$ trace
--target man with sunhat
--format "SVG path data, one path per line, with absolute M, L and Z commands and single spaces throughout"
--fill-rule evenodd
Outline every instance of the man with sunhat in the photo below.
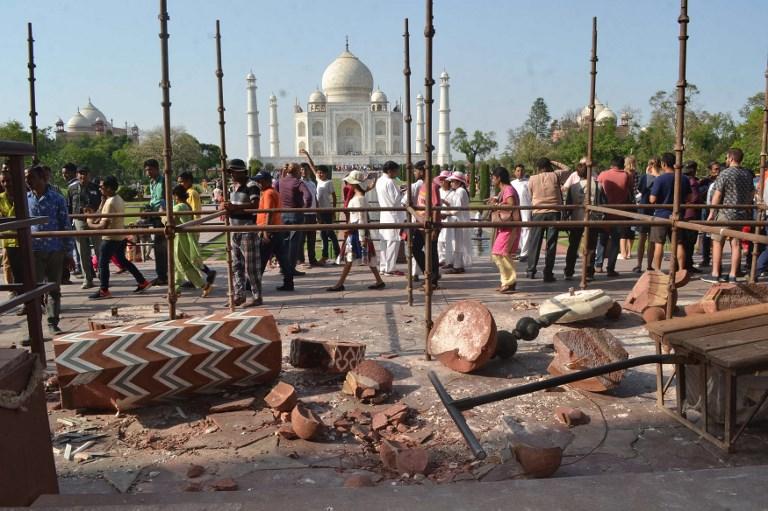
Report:
M 382 174 L 376 182 L 376 190 L 379 206 L 384 208 L 401 207 L 402 197 L 403 195 L 395 180 L 399 172 L 399 166 L 393 161 L 388 161 L 384 164 Z M 402 272 L 396 270 L 397 258 L 401 241 L 399 228 L 379 229 L 380 239 L 380 250 L 379 267 L 380 273 L 389 276 L 403 276 Z M 381 211 L 379 218 L 381 223 L 400 223 L 405 221 L 405 213 L 401 211 Z
M 246 300 L 246 278 L 250 281 L 252 300 L 247 307 L 262 305 L 261 262 L 259 248 L 256 242 L 257 235 L 253 230 L 249 232 L 233 232 L 231 237 L 233 282 L 234 286 L 234 305 L 238 306 L 244 304 Z M 228 162 L 227 170 L 233 181 L 233 189 L 229 197 L 229 201 L 223 203 L 223 209 L 227 211 L 230 219 L 230 225 L 255 225 L 255 215 L 244 210 L 258 208 L 259 200 L 259 190 L 256 183 L 248 179 L 247 167 L 242 159 L 233 159 Z

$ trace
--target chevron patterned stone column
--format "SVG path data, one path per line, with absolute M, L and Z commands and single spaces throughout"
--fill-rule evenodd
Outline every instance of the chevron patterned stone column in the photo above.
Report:
M 206 316 L 62 335 L 53 342 L 63 408 L 84 408 L 124 410 L 171 398 L 197 393 L 209 393 L 221 387 L 236 385 L 242 386 L 273 381 L 280 372 L 282 351 L 280 335 L 274 317 L 264 310 L 253 309 L 236 312 L 221 312 Z

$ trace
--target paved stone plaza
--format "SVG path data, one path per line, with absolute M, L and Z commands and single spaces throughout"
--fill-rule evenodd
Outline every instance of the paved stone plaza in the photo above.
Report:
M 303 402 L 323 408 L 323 418 L 329 425 L 341 412 L 361 407 L 353 398 L 340 393 L 341 378 L 293 368 L 286 361 L 292 337 L 359 341 L 367 344 L 367 355 L 389 368 L 395 374 L 395 394 L 390 402 L 400 399 L 414 409 L 420 429 L 432 433 L 424 446 L 430 450 L 433 470 L 426 479 L 408 479 L 381 471 L 377 454 L 365 451 L 351 436 L 318 443 L 242 431 L 236 435 L 254 435 L 239 448 L 217 443 L 216 428 L 206 411 L 211 399 L 221 401 L 246 396 L 263 397 L 270 385 L 236 393 L 132 410 L 118 415 L 83 412 L 84 421 L 106 435 L 98 448 L 110 455 L 80 463 L 56 457 L 62 493 L 175 493 L 188 489 L 187 468 L 193 463 L 205 466 L 207 480 L 231 478 L 241 491 L 283 487 L 333 488 L 341 486 L 351 474 L 368 474 L 377 486 L 446 484 L 451 482 L 498 481 L 516 476 L 505 453 L 505 420 L 552 422 L 555 406 L 579 407 L 592 417 L 590 424 L 573 428 L 574 438 L 555 477 L 723 468 L 765 464 L 768 459 L 768 434 L 756 427 L 747 431 L 736 453 L 729 455 L 683 428 L 655 407 L 655 367 L 645 366 L 629 370 L 619 389 L 603 394 L 582 393 L 565 387 L 479 407 L 466 413 L 468 422 L 490 453 L 486 461 L 474 461 L 427 379 L 427 371 L 435 370 L 454 397 L 475 395 L 547 377 L 546 367 L 552 357 L 552 335 L 565 326 L 546 328 L 534 342 L 521 342 L 519 352 L 510 360 L 494 359 L 474 375 L 461 374 L 424 359 L 423 293 L 414 292 L 414 307 L 408 306 L 404 277 L 389 278 L 383 291 L 368 291 L 372 279 L 366 267 L 354 267 L 343 294 L 323 291 L 335 282 L 341 267 L 311 268 L 296 280 L 296 292 L 283 294 L 273 290 L 281 281 L 276 269 L 268 270 L 264 277 L 265 307 L 276 317 L 283 340 L 283 380 L 293 384 Z M 493 293 L 498 276 L 486 256 L 481 256 L 468 274 L 444 276 L 434 296 L 434 319 L 450 304 L 466 298 L 481 300 L 492 312 L 499 329 L 512 329 L 520 316 L 537 314 L 536 305 L 551 295 L 565 292 L 578 282 L 560 280 L 552 284 L 522 279 L 514 296 Z M 63 287 L 62 327 L 67 333 L 87 329 L 88 318 L 111 307 L 163 303 L 164 289 L 152 289 L 142 295 L 132 295 L 133 281 L 125 274 L 114 277 L 113 300 L 89 301 L 78 283 Z M 625 312 L 620 320 L 594 319 L 589 326 L 609 329 L 625 346 L 631 357 L 655 352 L 639 315 Z M 220 261 L 208 261 L 219 273 L 216 290 L 206 299 L 188 291 L 180 297 L 179 309 L 191 315 L 206 314 L 226 308 L 226 271 Z M 602 289 L 622 301 L 638 277 L 630 271 L 634 261 L 619 261 L 620 278 L 608 279 L 601 275 L 589 286 Z M 25 334 L 23 317 L 9 315 L 1 316 L 0 346 L 9 347 Z M 680 291 L 680 305 L 697 300 L 710 285 L 694 279 Z M 62 420 L 76 415 L 74 411 L 55 409 L 56 393 L 49 395 L 51 430 L 62 431 Z M 151 262 L 138 265 L 147 276 L 153 275 Z M 563 256 L 559 255 L 555 274 L 562 276 Z M 52 343 L 47 342 L 47 354 L 52 358 Z

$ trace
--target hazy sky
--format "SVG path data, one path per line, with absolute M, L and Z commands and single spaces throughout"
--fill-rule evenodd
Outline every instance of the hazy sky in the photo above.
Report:
M 647 120 L 648 99 L 657 89 L 672 90 L 677 79 L 679 0 L 435 0 L 434 77 L 444 69 L 451 75 L 451 126 L 496 132 L 501 150 L 506 143 L 506 130 L 522 124 L 535 97 L 544 97 L 554 118 L 584 106 L 588 98 L 591 17 L 598 16 L 598 97 L 618 113 L 626 106 L 640 109 Z M 314 0 L 169 0 L 169 12 L 172 125 L 184 127 L 202 142 L 219 144 L 215 65 L 215 19 L 221 19 L 228 156 L 246 157 L 245 76 L 251 69 L 257 77 L 262 154 L 268 154 L 267 98 L 273 91 L 279 98 L 281 155 L 293 154 L 292 109 L 296 96 L 305 108 L 308 95 L 319 85 L 324 68 L 344 49 L 344 35 L 350 35 L 350 50 L 366 64 L 392 104 L 403 95 L 403 18 L 410 18 L 413 96 L 424 86 L 424 2 L 417 0 Z M 28 101 L 26 23 L 32 21 L 35 34 L 38 126 L 51 126 L 60 116 L 65 122 L 88 97 L 120 127 L 126 121 L 145 130 L 161 125 L 160 59 L 157 18 L 159 2 L 146 0 L 1 0 L 0 9 L 3 31 L 0 74 L 0 121 L 16 119 L 28 124 Z M 768 42 L 768 0 L 689 0 L 688 81 L 699 86 L 698 106 L 707 110 L 737 113 L 747 97 L 765 88 L 764 74 Z

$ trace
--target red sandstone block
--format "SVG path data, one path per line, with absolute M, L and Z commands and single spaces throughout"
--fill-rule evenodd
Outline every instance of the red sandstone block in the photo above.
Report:
M 171 397 L 209 391 L 215 388 L 233 385 L 247 385 L 272 381 L 279 373 L 281 366 L 281 340 L 274 318 L 264 310 L 252 309 L 238 312 L 221 312 L 206 316 L 63 335 L 54 341 L 58 379 L 61 386 L 62 404 L 64 408 L 129 409 Z

